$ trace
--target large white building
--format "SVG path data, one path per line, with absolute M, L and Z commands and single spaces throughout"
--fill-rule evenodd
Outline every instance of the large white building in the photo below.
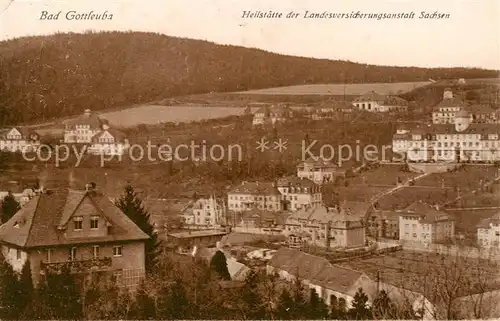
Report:
M 105 155 L 123 155 L 130 146 L 125 134 L 115 129 L 110 128 L 107 120 L 99 118 L 98 116 L 87 109 L 84 114 L 66 123 L 65 128 L 63 142 L 66 144 L 86 144 L 89 146 L 87 150 L 90 154 Z
M 242 182 L 241 184 L 235 187 L 228 192 L 228 210 L 238 212 L 257 209 L 259 210 L 276 211 L 282 211 L 283 209 L 282 196 L 275 183 L 271 182 Z
M 13 127 L 3 135 L 0 138 L 0 150 L 10 152 L 33 152 L 37 150 L 40 145 L 40 135 L 35 131 L 25 128 L 17 127 Z
M 455 222 L 453 217 L 433 206 L 421 201 L 417 201 L 400 212 L 399 221 L 399 236 L 400 240 L 426 244 L 449 241 L 453 239 L 455 234 Z
M 381 95 L 371 90 L 370 92 L 358 97 L 353 100 L 352 104 L 360 110 L 372 112 L 402 112 L 407 111 L 408 107 L 408 102 L 400 97 L 395 96 L 391 96 Z
M 489 218 L 481 220 L 479 225 L 477 227 L 477 239 L 478 245 L 484 248 L 495 248 L 500 249 L 500 213 L 498 213 L 493 216 Z
M 461 110 L 454 115 L 454 125 L 448 124 L 436 124 L 413 129 L 399 128 L 393 138 L 393 143 L 392 148 L 393 152 L 403 155 L 409 162 L 495 162 L 500 160 L 500 142 L 499 135 L 500 129 L 498 125 L 492 124 L 486 124 L 472 123 L 470 116 L 467 111 Z
M 284 210 L 295 211 L 308 206 L 320 205 L 322 202 L 322 194 L 320 186 L 307 178 L 290 177 L 286 177 L 277 180 L 277 187 L 281 194 L 284 206 Z

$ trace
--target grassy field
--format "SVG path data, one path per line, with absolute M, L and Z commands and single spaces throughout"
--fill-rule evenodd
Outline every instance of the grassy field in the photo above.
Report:
M 477 240 L 477 226 L 482 219 L 488 218 L 499 212 L 500 210 L 496 209 L 486 209 L 484 210 L 450 210 L 446 212 L 450 213 L 455 218 L 456 230 L 457 233 L 463 233 L 467 239 L 473 240 Z
M 373 170 L 361 173 L 357 176 L 348 180 L 352 185 L 359 185 L 357 184 L 372 186 L 380 186 L 387 185 L 388 189 L 389 188 L 397 185 L 398 177 L 401 181 L 405 181 L 411 178 L 418 176 L 419 174 L 411 172 L 405 172 L 401 170 L 401 165 L 381 165 L 381 166 Z
M 239 92 L 236 94 L 257 94 L 280 95 L 343 95 L 344 93 L 347 95 L 361 95 L 370 91 L 374 91 L 380 94 L 397 94 L 404 93 L 429 84 L 432 82 L 401 82 L 399 83 L 384 83 L 350 84 L 328 84 L 306 85 L 302 85 L 252 90 L 243 92 Z
M 458 196 L 457 192 L 450 188 L 437 188 L 415 187 L 404 187 L 391 194 L 384 196 L 378 202 L 380 210 L 399 210 L 404 208 L 419 200 L 423 201 L 430 204 L 442 204 L 448 201 L 452 200 Z
M 459 187 L 463 191 L 471 190 L 476 188 L 487 181 L 498 177 L 499 169 L 491 166 L 464 166 L 464 167 L 454 172 L 438 173 L 432 174 L 421 179 L 416 182 L 415 186 L 436 187 L 445 187 L 452 188 Z

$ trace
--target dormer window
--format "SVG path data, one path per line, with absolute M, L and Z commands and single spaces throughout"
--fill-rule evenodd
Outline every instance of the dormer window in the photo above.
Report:
M 83 217 L 79 216 L 81 217 L 75 217 L 73 218 L 74 228 L 75 231 L 79 231 L 83 229 Z
M 90 228 L 93 229 L 98 229 L 99 217 L 100 216 L 92 216 L 90 219 Z

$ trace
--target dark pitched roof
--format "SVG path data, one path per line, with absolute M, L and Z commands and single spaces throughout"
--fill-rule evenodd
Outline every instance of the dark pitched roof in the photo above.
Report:
M 452 98 L 446 98 L 444 99 L 439 103 L 435 106 L 436 108 L 445 107 L 464 107 L 465 105 L 465 104 L 461 99 L 454 97 Z
M 301 279 L 305 279 L 316 285 L 320 285 L 326 288 L 331 289 L 344 294 L 353 295 L 357 289 L 354 286 L 361 277 L 369 278 L 361 272 L 331 264 L 328 260 L 322 257 L 312 255 L 295 249 L 287 248 L 280 248 L 273 256 L 268 263 L 268 265 L 278 269 L 283 270 Z
M 66 122 L 65 121 L 65 125 L 71 128 L 73 128 L 77 125 L 89 125 L 91 129 L 102 129 L 103 124 L 108 124 L 108 121 L 104 119 L 99 118 L 97 115 L 92 113 L 88 110 L 84 114 L 77 117 Z
M 483 114 L 500 113 L 500 110 L 492 108 L 490 105 L 482 104 L 477 104 L 467 107 L 467 111 L 470 113 L 475 114 Z
M 97 191 L 83 192 L 61 189 L 36 196 L 31 200 L 7 222 L 0 227 L 0 241 L 22 247 L 31 247 L 76 244 L 94 242 L 104 242 L 134 240 L 144 240 L 149 237 L 138 227 L 105 196 Z M 108 235 L 99 237 L 66 238 L 64 229 L 58 229 L 58 227 L 64 226 L 83 200 L 88 198 L 95 207 L 111 225 Z
M 293 187 L 312 188 L 318 185 L 312 181 L 306 178 L 301 178 L 294 176 L 287 176 L 289 177 L 284 177 L 277 180 L 277 186 L 280 187 L 287 186 Z
M 500 212 L 497 213 L 490 217 L 489 218 L 481 219 L 479 223 L 476 227 L 478 228 L 482 228 L 486 229 L 491 227 L 490 226 L 491 223 L 500 224 Z
M 314 206 L 300 209 L 289 217 L 290 219 L 314 221 L 321 223 L 336 222 L 358 222 L 363 219 L 371 205 L 366 202 L 358 202 L 350 201 L 335 207 L 328 207 L 323 205 L 319 206 Z
M 98 142 L 98 141 L 103 134 L 108 133 L 115 139 L 115 142 L 123 143 L 125 141 L 126 137 L 125 133 L 122 132 L 118 130 L 112 128 L 108 128 L 108 129 L 103 130 L 92 137 L 92 142 Z
M 270 182 L 242 182 L 241 184 L 231 189 L 228 193 L 239 194 L 244 194 L 265 195 L 282 195 L 276 187 L 274 183 Z
M 445 212 L 437 209 L 433 206 L 426 203 L 420 200 L 413 203 L 401 211 L 402 215 L 421 216 L 420 222 L 425 223 L 432 223 L 442 221 L 451 221 L 455 219 L 452 216 Z
M 382 102 L 386 100 L 386 96 L 384 95 L 379 94 L 373 91 L 371 91 L 367 93 L 355 98 L 353 101 L 354 102 L 373 101 Z
M 284 225 L 287 219 L 292 213 L 285 211 L 277 212 L 254 209 L 253 210 L 245 211 L 241 213 L 240 218 L 243 220 L 253 220 L 257 222 L 257 225 L 265 225 L 264 223 L 273 221 L 277 225 Z

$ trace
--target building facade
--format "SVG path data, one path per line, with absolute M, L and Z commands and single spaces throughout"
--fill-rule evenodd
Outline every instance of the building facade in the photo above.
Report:
M 118 285 L 134 288 L 145 275 L 145 242 L 149 237 L 106 197 L 89 184 L 85 191 L 75 190 L 47 190 L 32 199 L 7 222 L 0 227 L 0 239 L 3 255 L 16 271 L 20 271 L 26 262 L 30 263 L 34 284 L 41 282 L 48 273 L 58 273 L 64 268 L 69 268 L 71 272 L 81 275 L 97 272 L 116 277 Z
M 365 94 L 354 99 L 352 103 L 357 109 L 365 111 L 374 112 L 404 112 L 408 110 L 408 102 L 400 97 L 395 96 L 391 96 L 381 95 L 373 91 L 372 91 Z
M 117 155 L 123 155 L 129 148 L 129 142 L 125 134 L 115 129 L 110 128 L 108 121 L 100 118 L 87 109 L 84 114 L 70 121 L 66 122 L 64 131 L 63 142 L 66 144 L 84 144 L 88 146 L 87 151 L 88 153 L 96 155 L 108 155 L 112 156 Z
M 35 131 L 25 128 L 17 127 L 13 127 L 0 137 L 0 151 L 13 152 L 36 152 L 40 145 L 40 135 Z
M 288 121 L 292 118 L 294 114 L 292 109 L 285 105 L 280 104 L 280 105 L 268 107 L 269 106 L 262 107 L 254 113 L 254 117 L 252 123 L 254 126 L 261 125 L 274 125 L 280 123 L 284 123 Z
M 322 205 L 304 208 L 296 212 L 289 216 L 286 222 L 286 228 L 284 233 L 289 237 L 289 241 L 298 245 L 301 243 L 310 244 L 328 248 L 349 248 L 362 247 L 366 245 L 365 234 L 364 218 L 370 206 L 368 203 L 358 202 L 346 202 L 339 206 L 326 206 Z
M 482 219 L 480 223 L 477 227 L 477 242 L 479 246 L 488 249 L 493 248 L 500 249 L 500 212 L 487 219 Z
M 184 210 L 182 215 L 184 219 L 184 223 L 188 225 L 194 225 L 200 227 L 206 227 L 208 228 L 213 227 L 220 226 L 225 224 L 226 207 L 225 203 L 223 199 L 217 198 L 213 195 L 206 197 L 202 197 L 193 202 L 194 203 Z
M 249 210 L 255 209 L 271 211 L 282 211 L 283 209 L 282 196 L 280 192 L 277 188 L 275 182 L 242 182 L 241 184 L 235 187 L 228 192 L 228 200 L 227 202 L 229 211 L 239 212 Z
M 295 177 L 286 177 L 277 180 L 277 187 L 282 196 L 284 210 L 295 211 L 305 207 L 320 205 L 322 202 L 322 197 L 321 186 L 315 183 L 310 179 L 302 177 L 301 178 Z
M 398 129 L 393 138 L 392 150 L 396 153 L 403 154 L 405 159 L 411 162 L 495 162 L 500 160 L 500 140 L 499 135 L 500 129 L 497 125 L 491 124 L 485 124 L 471 123 L 470 115 L 464 109 L 455 114 L 454 119 L 454 125 L 432 125 L 425 127 L 410 129 Z
M 310 180 L 317 184 L 322 184 L 333 181 L 335 176 L 338 171 L 338 166 L 328 161 L 325 161 L 318 157 L 314 158 L 311 157 L 297 166 L 297 177 L 301 178 L 305 178 Z
M 455 235 L 455 221 L 453 217 L 435 207 L 418 200 L 400 212 L 399 221 L 399 239 L 402 241 L 407 241 L 427 244 L 445 242 L 453 240 Z
M 443 94 L 443 98 L 441 102 L 433 108 L 432 117 L 434 124 L 455 124 L 455 117 L 456 113 L 464 109 L 465 103 L 460 99 L 454 97 L 452 90 L 449 88 L 445 88 Z

